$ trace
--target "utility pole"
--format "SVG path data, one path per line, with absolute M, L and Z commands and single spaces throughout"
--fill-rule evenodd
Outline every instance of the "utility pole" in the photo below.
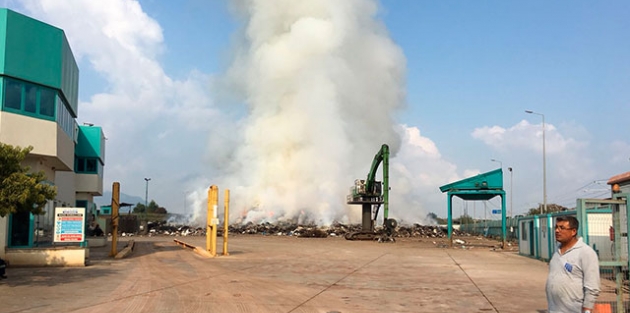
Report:
M 512 167 L 508 167 L 508 169 L 510 173 L 510 217 L 513 218 L 513 169 Z
M 145 182 L 146 180 L 145 195 L 145 207 L 144 211 L 145 219 L 147 218 L 148 208 L 148 195 L 149 181 L 152 179 L 150 178 L 144 178 Z
M 535 112 L 530 110 L 525 110 L 526 113 L 538 115 L 542 117 L 542 144 L 543 166 L 543 208 L 542 212 L 543 214 L 547 213 L 547 199 L 546 176 L 546 160 L 545 127 L 545 118 L 544 114 Z

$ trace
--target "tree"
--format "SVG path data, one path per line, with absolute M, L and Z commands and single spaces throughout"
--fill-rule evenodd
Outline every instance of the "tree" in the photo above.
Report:
M 148 204 L 147 211 L 147 213 L 155 213 L 155 212 L 159 207 L 155 201 L 154 200 L 150 200 L 152 201 Z
M 474 223 L 474 219 L 470 216 L 466 214 L 465 214 L 461 216 L 460 216 L 459 220 L 460 224 L 472 224 Z
M 558 212 L 565 211 L 569 210 L 569 209 L 563 206 L 555 204 L 547 204 L 547 209 L 546 213 Z M 544 205 L 543 204 L 539 204 L 538 208 L 532 208 L 528 211 L 527 215 L 536 215 L 541 214 Z
M 15 147 L 11 145 L 0 143 L 0 218 L 12 213 L 26 212 L 37 214 L 43 213 L 43 209 L 49 200 L 53 200 L 56 196 L 56 187 L 46 183 L 46 177 L 43 171 L 29 173 L 30 168 L 20 165 L 33 148 L 32 146 L 25 148 Z
M 160 207 L 154 200 L 150 200 L 152 201 L 145 207 L 145 205 L 141 203 L 137 203 L 133 210 L 134 213 L 151 213 L 166 214 L 167 212 L 166 208 Z
M 145 213 L 146 209 L 144 204 L 140 203 L 137 203 L 135 207 L 133 209 L 133 213 Z

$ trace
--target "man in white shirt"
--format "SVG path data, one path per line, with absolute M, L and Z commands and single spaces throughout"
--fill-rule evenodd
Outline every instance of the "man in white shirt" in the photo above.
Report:
M 572 216 L 557 217 L 555 229 L 555 238 L 559 243 L 549 264 L 549 272 L 546 285 L 546 290 L 549 313 L 567 313 L 571 312 L 580 313 L 591 313 L 600 290 L 599 262 L 598 257 L 594 250 L 577 237 L 579 224 L 576 218 Z

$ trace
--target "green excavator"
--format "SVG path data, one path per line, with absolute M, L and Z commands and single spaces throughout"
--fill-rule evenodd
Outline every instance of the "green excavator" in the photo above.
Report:
M 374 158 L 366 180 L 359 179 L 355 180 L 355 184 L 350 189 L 350 193 L 347 197 L 347 204 L 358 205 L 362 205 L 362 227 L 361 231 L 347 233 L 345 238 L 349 240 L 365 240 L 394 241 L 393 237 L 393 233 L 397 225 L 397 221 L 388 217 L 389 179 L 389 148 L 387 144 L 383 144 L 377 153 Z M 381 234 L 376 233 L 374 228 L 381 204 L 384 208 L 383 216 L 384 214 L 383 224 L 385 232 Z M 374 180 L 378 169 L 381 162 L 383 165 L 382 173 L 383 175 L 382 182 Z

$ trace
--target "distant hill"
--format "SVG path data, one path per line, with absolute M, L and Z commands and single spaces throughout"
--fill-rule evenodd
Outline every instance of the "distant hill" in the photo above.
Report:
M 137 203 L 141 203 L 144 204 L 145 200 L 145 199 L 141 197 L 128 195 L 123 193 L 120 193 L 120 203 L 129 203 L 134 205 L 130 208 L 134 208 Z M 94 197 L 94 203 L 99 207 L 105 205 L 110 205 L 111 203 L 112 194 L 111 191 L 105 191 L 104 193 L 103 191 L 103 196 L 98 197 Z

